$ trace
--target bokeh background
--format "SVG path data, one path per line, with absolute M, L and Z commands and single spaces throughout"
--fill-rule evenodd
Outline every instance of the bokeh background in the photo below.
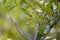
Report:
M 0 40 L 41 40 L 41 39 L 42 37 L 43 38 L 44 35 L 47 34 L 44 39 L 42 39 L 42 40 L 56 40 L 60 40 L 60 21 L 59 21 L 56 20 L 59 20 L 60 18 L 57 19 L 57 18 L 60 14 L 60 0 L 0 0 Z M 54 24 L 55 21 L 58 21 L 56 23 L 55 25 L 52 24 Z M 54 26 L 52 26 L 51 30 L 50 27 L 52 25 Z M 38 36 L 39 34 L 40 36 L 40 37 Z M 49 32 L 49 28 L 50 30 Z M 42 34 L 43 36 L 41 36 Z

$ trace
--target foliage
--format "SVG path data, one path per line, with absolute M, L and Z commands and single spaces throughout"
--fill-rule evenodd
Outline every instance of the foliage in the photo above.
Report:
M 60 40 L 60 36 L 59 38 L 60 34 L 59 36 L 60 30 L 59 32 L 60 27 L 59 23 L 60 25 L 60 20 L 59 22 L 60 18 L 60 2 L 57 0 L 1 0 L 0 3 L 0 40 L 10 40 L 8 39 L 15 40 L 54 40 L 52 39 L 56 38 L 56 40 Z M 49 36 L 51 38 L 45 38 Z M 51 32 L 52 29 L 53 32 Z

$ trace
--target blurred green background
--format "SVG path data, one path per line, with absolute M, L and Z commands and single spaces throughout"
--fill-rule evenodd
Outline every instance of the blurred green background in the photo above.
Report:
M 39 35 L 41 35 L 45 36 L 42 34 L 46 33 L 43 31 L 45 31 L 45 27 L 48 25 L 51 26 L 55 21 L 56 20 L 57 20 L 56 16 L 57 14 L 60 15 L 60 1 L 58 0 L 0 0 L 0 40 L 34 40 L 35 34 L 36 34 L 36 30 L 40 31 L 39 32 Z M 57 24 L 53 26 L 53 27 L 46 36 L 43 40 L 60 40 L 60 21 L 57 22 L 59 23 L 55 23 Z M 38 39 L 37 40 L 42 40 L 40 39 L 39 39 L 41 37 L 43 36 L 38 37 Z

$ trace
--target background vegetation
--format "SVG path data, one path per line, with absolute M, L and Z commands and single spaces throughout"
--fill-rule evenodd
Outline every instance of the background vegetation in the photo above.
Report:
M 60 40 L 60 0 L 0 0 L 0 40 Z

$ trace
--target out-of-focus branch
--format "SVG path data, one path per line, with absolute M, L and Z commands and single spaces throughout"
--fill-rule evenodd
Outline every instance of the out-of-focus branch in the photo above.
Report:
M 39 30 L 38 29 L 39 29 L 41 25 L 38 21 L 37 25 L 37 29 L 36 32 L 35 33 L 34 40 L 36 40 L 38 35 Z
M 19 33 L 27 40 L 32 40 L 28 34 L 22 30 L 19 26 L 13 19 L 11 15 L 10 14 L 10 19 L 13 24 Z
M 41 37 L 44 37 L 40 40 L 44 40 L 47 35 L 54 26 L 55 25 L 59 22 L 60 18 L 59 14 L 57 17 L 57 21 L 56 19 L 55 21 L 50 27 L 49 32 L 48 30 L 47 34 L 43 34 L 43 36 Z
M 4 5 L 5 4 L 7 0 L 3 0 Z
M 38 31 L 37 29 L 34 37 L 34 40 L 36 40 L 38 32 Z

